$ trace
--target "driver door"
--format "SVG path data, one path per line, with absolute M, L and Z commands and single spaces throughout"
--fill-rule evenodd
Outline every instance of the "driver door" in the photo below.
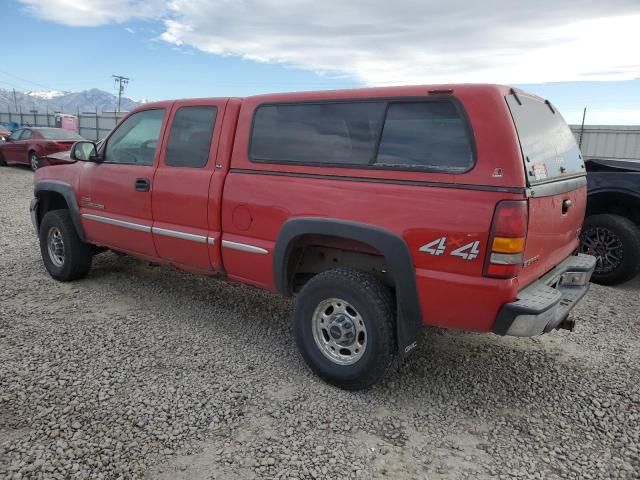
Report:
M 166 108 L 156 108 L 139 111 L 130 115 L 112 132 L 103 145 L 99 154 L 102 160 L 100 163 L 86 162 L 82 176 L 83 187 L 79 201 L 83 226 L 87 237 L 90 242 L 124 252 L 150 257 L 157 257 L 151 231 L 152 222 L 151 197 L 158 154 L 166 122 L 166 112 L 171 108 L 169 103 Z

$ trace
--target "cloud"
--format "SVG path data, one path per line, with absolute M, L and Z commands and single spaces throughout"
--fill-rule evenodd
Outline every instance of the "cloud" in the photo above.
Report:
M 162 0 L 19 0 L 33 16 L 65 25 L 72 26 L 98 26 L 113 23 L 122 23 L 137 19 L 152 19 L 161 17 L 167 10 L 166 6 L 167 2 Z
M 79 5 L 71 0 L 20 0 L 39 16 L 70 25 L 94 25 L 143 18 L 160 19 L 164 26 L 162 40 L 178 46 L 187 46 L 216 55 L 235 56 L 259 62 L 284 64 L 329 75 L 349 76 L 365 84 L 377 85 L 419 83 L 477 82 L 526 83 L 557 81 L 627 79 L 640 77 L 640 70 L 634 49 L 640 44 L 640 3 L 636 0 L 565 0 L 530 0 L 526 3 L 509 0 L 486 0 L 479 2 L 464 0 L 354 0 L 348 1 L 258 0 L 175 0 L 144 2 L 132 0 L 86 0 Z

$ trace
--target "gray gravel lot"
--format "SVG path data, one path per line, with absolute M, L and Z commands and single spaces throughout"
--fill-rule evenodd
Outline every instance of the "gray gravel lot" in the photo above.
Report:
M 0 179 L 0 478 L 157 478 L 161 479 L 340 478 L 448 479 L 527 478 L 640 478 L 640 282 L 617 289 L 593 286 L 586 300 L 576 310 L 577 332 L 556 332 L 534 339 L 501 338 L 493 335 L 425 329 L 423 343 L 411 360 L 370 391 L 349 394 L 326 385 L 307 371 L 296 351 L 289 324 L 290 301 L 246 286 L 192 275 L 109 253 L 98 256 L 88 279 L 70 284 L 55 283 L 44 271 L 28 214 L 33 174 L 22 168 L 1 168 Z

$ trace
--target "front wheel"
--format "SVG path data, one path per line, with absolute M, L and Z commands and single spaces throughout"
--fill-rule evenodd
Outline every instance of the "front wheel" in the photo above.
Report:
M 345 269 L 337 269 L 323 272 L 317 275 L 306 284 L 296 298 L 293 317 L 296 342 L 305 361 L 312 371 L 329 383 L 347 390 L 360 390 L 377 383 L 385 374 L 392 362 L 395 351 L 395 303 L 390 290 L 371 274 Z
M 596 267 L 592 277 L 592 282 L 608 285 L 614 285 L 630 280 L 640 272 L 640 228 L 630 220 L 622 216 L 609 214 L 599 214 L 587 217 L 584 223 L 581 236 L 581 252 L 595 256 L 597 260 Z
M 68 210 L 53 210 L 46 213 L 41 223 L 39 235 L 41 253 L 45 267 L 50 275 L 55 279 L 61 281 L 70 281 L 85 277 L 90 270 L 93 253 L 91 245 L 82 242 L 77 233 L 70 214 Z

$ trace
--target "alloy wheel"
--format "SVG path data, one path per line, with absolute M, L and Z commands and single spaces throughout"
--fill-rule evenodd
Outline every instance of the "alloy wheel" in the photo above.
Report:
M 598 227 L 593 227 L 583 232 L 583 238 L 581 252 L 595 256 L 597 260 L 595 272 L 599 274 L 605 274 L 616 270 L 622 264 L 624 257 L 624 250 L 622 241 L 613 231 L 606 228 Z

